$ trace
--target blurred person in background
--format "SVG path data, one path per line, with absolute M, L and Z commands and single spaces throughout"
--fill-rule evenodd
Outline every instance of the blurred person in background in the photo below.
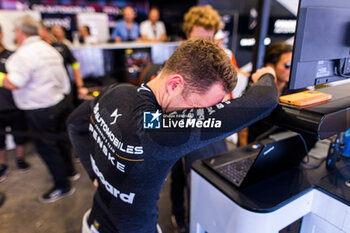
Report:
M 270 67 L 274 69 L 276 73 L 277 82 L 277 86 L 280 95 L 285 95 L 290 93 L 290 90 L 288 88 L 290 74 L 290 70 L 292 59 L 293 46 L 284 42 L 275 42 L 267 47 L 264 58 L 264 66 Z
M 222 48 L 224 49 L 224 50 L 230 58 L 238 73 L 240 73 L 247 77 L 251 76 L 250 75 L 250 73 L 248 72 L 243 71 L 238 67 L 237 62 L 233 53 L 230 49 L 224 47 L 224 40 L 226 37 L 225 33 L 220 29 L 215 35 L 214 38 L 215 42 Z
M 135 41 L 139 40 L 140 36 L 140 32 L 138 23 L 134 21 L 136 15 L 133 7 L 129 6 L 126 6 L 123 10 L 123 19 L 118 21 L 117 22 L 111 36 L 114 40 L 115 42 L 128 41 Z
M 176 162 L 171 171 L 171 180 L 170 191 L 172 206 L 172 222 L 179 233 L 184 233 L 188 232 L 188 222 L 185 209 L 185 189 L 187 186 L 187 194 L 189 199 L 189 184 L 187 179 L 192 163 L 196 160 L 206 158 L 227 151 L 227 146 L 225 140 L 222 140 L 211 144 L 192 152 Z M 187 37 L 187 39 L 200 38 L 204 38 L 214 40 L 214 34 L 220 29 L 221 23 L 221 19 L 217 11 L 209 5 L 203 6 L 193 6 L 184 16 L 183 30 Z
M 270 67 L 275 71 L 276 77 L 276 86 L 280 97 L 281 96 L 291 94 L 307 90 L 306 88 L 291 90 L 289 89 L 289 85 L 291 65 L 292 60 L 293 46 L 283 41 L 279 41 L 269 45 L 266 49 L 263 62 L 265 67 Z M 272 134 L 274 134 L 286 131 L 285 129 L 279 127 L 274 125 L 269 121 L 262 120 L 258 121 L 248 127 L 246 139 L 247 138 L 246 142 L 249 143 L 258 142 L 258 141 L 268 137 Z M 317 141 L 315 137 L 306 133 L 301 133 L 301 135 L 304 139 L 308 150 L 309 150 L 314 146 Z
M 8 166 L 6 163 L 6 149 L 5 136 L 6 128 L 10 126 L 11 131 L 15 131 L 23 133 L 27 130 L 26 122 L 24 112 L 18 109 L 15 104 L 12 97 L 11 91 L 2 87 L 2 83 L 0 80 L 0 146 L 0 182 L 4 181 L 6 177 L 9 172 Z M 17 167 L 22 171 L 27 171 L 30 167 L 28 163 L 24 159 L 24 143 L 26 142 L 25 138 L 14 135 L 14 140 L 16 144 L 15 154 Z M 3 36 L 1 26 L 0 27 L 0 79 L 4 77 L 7 72 L 6 71 L 5 64 L 7 60 L 13 52 L 6 49 L 2 43 L 2 38 Z
M 266 49 L 263 62 L 264 66 L 273 68 L 276 74 L 276 85 L 280 96 L 297 92 L 294 90 L 289 90 L 288 86 L 290 74 L 290 70 L 292 58 L 293 46 L 281 41 L 269 45 Z M 243 143 L 240 142 L 240 146 L 243 146 L 249 143 L 256 141 L 258 137 L 262 137 L 265 133 L 267 138 L 270 134 L 282 131 L 282 129 L 273 125 L 270 123 L 262 121 L 258 121 L 250 126 L 248 128 L 246 136 L 247 140 L 243 140 Z M 306 139 L 307 143 L 310 141 Z
M 52 36 L 53 35 L 56 39 L 56 41 L 59 42 L 63 43 L 70 48 L 74 46 L 73 45 L 71 41 L 70 41 L 66 38 L 66 34 L 62 26 L 56 25 L 54 25 L 51 29 Z
M 68 74 L 67 66 L 71 66 L 73 73 L 75 82 L 74 85 L 74 89 L 76 93 L 73 93 L 73 96 L 77 97 L 78 99 L 82 99 L 87 95 L 88 91 L 88 89 L 84 87 L 84 83 L 81 75 L 79 62 L 76 59 L 71 51 L 68 46 L 61 42 L 56 41 L 55 37 L 51 34 L 50 33 L 48 29 L 43 23 L 44 22 L 40 22 L 39 34 L 40 38 L 52 46 L 60 53 L 63 58 L 64 64 Z
M 3 86 L 8 89 L 12 90 L 14 101 L 18 108 L 25 111 L 26 119 L 34 139 L 36 150 L 47 166 L 52 176 L 54 182 L 54 186 L 41 196 L 38 200 L 45 203 L 53 202 L 59 199 L 73 194 L 75 190 L 71 185 L 69 178 L 74 178 L 77 174 L 73 166 L 70 142 L 66 138 L 67 136 L 65 124 L 66 119 L 71 110 L 72 105 L 67 97 L 70 92 L 70 83 L 63 62 L 62 56 L 50 45 L 45 42 L 38 36 L 39 22 L 27 15 L 19 18 L 15 21 L 15 29 L 16 41 L 19 46 L 15 53 L 10 56 L 6 63 L 6 68 L 9 73 L 3 77 Z
M 235 57 L 233 53 L 230 49 L 224 47 L 224 41 L 226 37 L 225 33 L 220 29 L 215 35 L 214 38 L 215 42 L 221 47 L 223 48 L 226 53 L 230 58 L 232 63 L 235 67 L 238 73 L 237 79 L 238 78 L 236 87 L 231 94 L 227 96 L 228 99 L 237 98 L 241 96 L 246 89 L 248 84 L 250 73 L 242 70 L 238 67 Z M 226 139 L 236 145 L 238 141 L 241 143 L 245 143 L 246 145 L 247 137 L 247 129 L 243 130 L 230 136 Z
M 149 13 L 148 20 L 143 21 L 140 25 L 141 37 L 142 40 L 145 41 L 156 42 L 160 42 L 165 41 L 167 37 L 166 32 L 165 26 L 163 22 L 159 20 L 160 16 L 159 15 L 159 10 L 156 8 L 151 8 L 150 12 Z
M 81 44 L 89 45 L 93 45 L 98 43 L 98 38 L 96 36 L 92 35 L 91 34 L 90 27 L 86 25 L 84 25 L 79 28 L 79 33 L 80 37 L 79 40 Z

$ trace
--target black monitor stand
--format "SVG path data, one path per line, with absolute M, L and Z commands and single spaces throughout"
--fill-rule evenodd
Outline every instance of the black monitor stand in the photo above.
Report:
M 331 170 L 335 168 L 335 165 L 338 160 L 342 154 L 343 151 L 341 139 L 341 133 L 338 133 L 338 134 L 334 142 L 332 142 L 329 148 L 328 153 L 326 160 L 326 165 L 327 169 Z
M 336 139 L 330 146 L 326 160 L 327 168 L 331 170 L 335 168 L 336 161 L 340 158 L 342 151 L 341 133 L 349 128 L 350 128 L 350 118 L 349 120 L 350 112 L 350 92 L 348 91 L 350 88 L 350 83 L 324 88 L 317 90 L 325 93 L 332 94 L 332 99 L 330 102 L 315 106 L 302 108 L 281 103 L 279 105 L 267 120 L 273 124 L 297 132 L 308 134 L 318 139 L 324 139 L 337 135 Z

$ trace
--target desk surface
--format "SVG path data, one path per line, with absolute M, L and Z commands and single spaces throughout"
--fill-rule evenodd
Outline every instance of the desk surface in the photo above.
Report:
M 204 178 L 228 197 L 243 208 L 252 211 L 264 213 L 274 211 L 300 196 L 311 189 L 316 187 L 335 196 L 341 201 L 350 206 L 350 188 L 345 186 L 344 180 L 350 178 L 350 161 L 341 160 L 337 164 L 337 169 L 331 172 L 327 170 L 324 163 L 318 169 L 310 169 L 305 167 L 305 165 L 301 165 L 264 181 L 245 188 L 239 189 L 223 179 L 213 171 L 202 163 L 202 161 L 198 160 L 193 164 L 192 168 Z M 318 161 L 311 161 L 315 164 Z
M 350 161 L 348 161 L 347 164 L 333 171 L 328 175 L 319 180 L 316 184 L 315 182 L 316 189 L 317 188 L 326 193 L 329 194 L 336 199 L 344 203 L 349 206 L 350 206 L 350 187 L 345 184 L 345 180 L 350 180 Z

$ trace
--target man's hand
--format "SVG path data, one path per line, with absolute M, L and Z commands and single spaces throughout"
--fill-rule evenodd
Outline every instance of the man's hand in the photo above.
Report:
M 78 87 L 77 90 L 78 95 L 78 99 L 84 99 L 86 98 L 89 91 L 88 88 L 84 87 Z
M 10 89 L 8 90 L 13 90 L 18 89 L 16 85 L 15 87 L 14 83 L 13 85 L 10 80 L 9 80 L 7 75 L 5 75 L 2 82 L 2 86 L 5 88 Z
M 276 75 L 275 70 L 271 67 L 264 67 L 260 69 L 259 69 L 252 75 L 252 79 L 255 84 L 260 78 L 262 76 L 265 74 L 269 73 L 274 76 L 275 82 L 275 84 L 277 80 L 276 79 Z

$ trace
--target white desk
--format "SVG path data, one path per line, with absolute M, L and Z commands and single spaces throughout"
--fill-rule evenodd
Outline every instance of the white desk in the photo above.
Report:
M 299 219 L 303 218 L 300 232 L 305 233 L 331 233 L 350 232 L 350 206 L 328 195 L 319 188 L 311 187 L 299 194 L 291 197 L 278 205 L 277 208 L 272 207 L 273 210 L 266 210 L 260 209 L 256 211 L 248 210 L 237 203 L 244 202 L 248 206 L 252 204 L 247 202 L 247 197 L 237 189 L 233 187 L 231 190 L 225 188 L 226 195 L 196 171 L 192 170 L 191 175 L 191 186 L 190 231 L 192 233 L 277 233 L 282 229 Z M 340 181 L 336 191 L 350 198 L 350 188 L 345 187 L 345 183 Z M 213 181 L 213 174 L 209 174 L 209 180 Z M 344 168 L 350 170 L 350 166 Z M 234 197 L 235 201 L 231 198 L 228 196 Z M 222 188 L 223 184 L 218 184 Z M 197 162 L 197 168 L 200 166 Z

